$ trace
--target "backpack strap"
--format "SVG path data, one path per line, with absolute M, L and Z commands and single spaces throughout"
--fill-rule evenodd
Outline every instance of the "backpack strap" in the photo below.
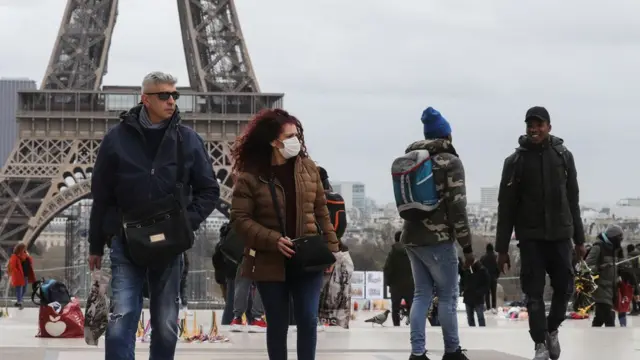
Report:
M 522 177 L 523 170 L 523 166 L 522 157 L 519 150 L 517 148 L 513 155 L 513 170 L 509 183 L 513 185 L 514 184 L 519 184 Z
M 557 154 L 561 157 L 565 171 L 565 176 L 569 175 L 568 174 L 568 167 L 567 150 L 565 146 L 561 144 L 557 144 L 559 145 L 554 145 L 553 148 Z

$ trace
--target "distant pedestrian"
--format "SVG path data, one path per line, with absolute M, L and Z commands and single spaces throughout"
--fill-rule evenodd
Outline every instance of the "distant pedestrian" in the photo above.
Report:
M 384 277 L 385 285 L 389 287 L 391 294 L 391 315 L 394 326 L 400 326 L 400 321 L 401 303 L 404 300 L 408 309 L 411 309 L 414 293 L 414 282 L 412 272 L 411 264 L 404 244 L 400 243 L 401 233 L 399 230 L 394 236 L 395 240 L 387 257 L 384 267 Z
M 469 326 L 474 327 L 475 325 L 475 318 L 477 315 L 479 327 L 485 327 L 486 323 L 484 313 L 485 309 L 484 304 L 485 296 L 489 291 L 490 284 L 491 282 L 488 270 L 483 266 L 481 262 L 477 261 L 472 266 L 467 268 L 463 271 L 464 283 L 465 284 L 463 296 L 463 301 L 465 305 L 468 323 Z
M 617 262 L 621 243 L 623 240 L 623 231 L 618 225 L 613 225 L 608 227 L 605 231 L 598 235 L 586 261 L 587 265 L 598 275 L 596 282 L 597 288 L 593 294 L 593 298 L 595 302 L 595 315 L 592 322 L 592 327 L 615 327 L 615 322 L 614 301 L 617 291 L 617 286 L 618 272 L 615 263 Z
M 15 288 L 16 294 L 16 301 L 15 306 L 22 310 L 24 306 L 24 297 L 27 292 L 28 285 L 36 282 L 36 278 L 33 266 L 33 260 L 27 251 L 25 243 L 19 243 L 14 247 L 14 251 L 9 260 L 7 269 L 11 282 L 11 286 Z
M 497 282 L 500 276 L 500 272 L 497 261 L 497 256 L 494 250 L 493 244 L 489 243 L 486 246 L 486 253 L 482 257 L 480 261 L 482 265 L 487 271 L 489 275 L 489 281 L 490 279 L 488 290 L 485 296 L 485 305 L 487 310 L 491 310 L 495 312 L 497 307 Z

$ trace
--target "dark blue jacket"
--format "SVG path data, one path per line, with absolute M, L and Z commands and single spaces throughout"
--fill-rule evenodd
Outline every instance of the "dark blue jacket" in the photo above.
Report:
M 120 214 L 136 207 L 145 202 L 162 198 L 174 192 L 176 181 L 177 158 L 177 129 L 182 136 L 185 167 L 186 189 L 190 190 L 190 203 L 187 208 L 193 231 L 197 230 L 202 222 L 212 213 L 219 199 L 220 191 L 213 169 L 210 157 L 200 136 L 190 128 L 180 125 L 180 118 L 178 109 L 173 115 L 159 144 L 155 158 L 150 156 L 149 145 L 142 127 L 138 120 L 142 104 L 121 115 L 121 122 L 110 130 L 102 140 L 92 174 L 92 188 L 93 204 L 91 212 L 89 238 L 91 255 L 102 255 L 108 237 L 121 234 Z

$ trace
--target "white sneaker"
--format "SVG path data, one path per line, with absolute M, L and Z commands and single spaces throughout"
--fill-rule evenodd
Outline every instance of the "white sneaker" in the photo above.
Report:
M 246 327 L 243 323 L 241 318 L 235 318 L 230 325 L 230 331 L 233 332 L 242 332 L 244 331 Z
M 267 328 L 267 324 L 266 323 L 263 319 L 259 318 L 252 321 L 248 323 L 247 327 L 249 333 L 265 333 Z

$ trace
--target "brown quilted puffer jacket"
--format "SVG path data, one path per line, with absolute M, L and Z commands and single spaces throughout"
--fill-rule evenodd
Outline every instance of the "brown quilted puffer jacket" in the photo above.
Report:
M 281 236 L 280 227 L 273 203 L 267 178 L 253 173 L 243 172 L 237 177 L 233 191 L 231 209 L 231 221 L 238 235 L 245 243 L 244 258 L 242 262 L 242 275 L 256 281 L 285 281 L 285 257 L 277 250 L 277 241 Z M 338 241 L 329 217 L 324 191 L 316 165 L 310 158 L 297 157 L 295 165 L 295 184 L 297 196 L 297 209 L 299 209 L 296 238 L 303 236 L 317 234 L 316 219 L 324 233 L 330 250 L 334 252 L 338 252 Z M 276 190 L 280 208 L 284 210 L 285 202 L 283 190 L 276 179 Z

